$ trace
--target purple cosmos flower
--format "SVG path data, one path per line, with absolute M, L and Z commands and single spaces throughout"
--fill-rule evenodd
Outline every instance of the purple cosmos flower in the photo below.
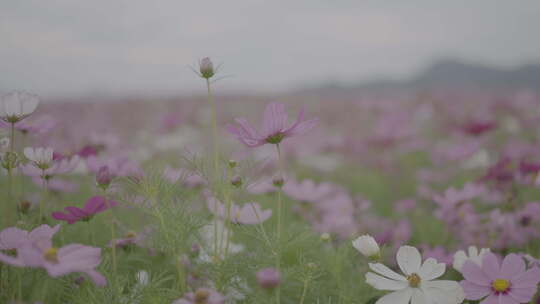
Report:
M 77 166 L 79 162 L 80 158 L 76 155 L 69 158 L 65 157 L 52 159 L 48 165 L 39 167 L 37 162 L 32 159 L 32 163 L 22 166 L 22 171 L 26 176 L 45 178 L 49 179 L 54 176 L 68 173 L 74 170 Z
M 210 196 L 207 200 L 207 206 L 210 212 L 224 219 L 230 214 L 231 221 L 235 223 L 247 225 L 252 225 L 261 223 L 269 219 L 272 214 L 272 210 L 268 209 L 263 211 L 258 203 L 247 203 L 242 206 L 241 207 L 233 203 L 229 212 L 228 213 L 227 207 L 215 198 Z
M 95 214 L 102 212 L 118 204 L 117 202 L 111 200 L 107 200 L 101 196 L 95 196 L 90 198 L 82 209 L 77 207 L 71 206 L 64 208 L 65 213 L 61 212 L 53 212 L 52 217 L 58 220 L 62 220 L 72 224 L 79 221 L 87 221 L 91 219 Z
M 238 140 L 249 147 L 257 147 L 266 144 L 279 144 L 282 140 L 286 138 L 304 134 L 313 128 L 317 123 L 319 119 L 315 118 L 308 120 L 304 120 L 304 110 L 302 109 L 299 114 L 296 121 L 291 125 L 287 127 L 288 115 L 285 111 L 285 105 L 281 103 L 271 103 L 266 107 L 263 118 L 262 129 L 260 133 L 243 118 L 236 118 L 235 121 L 239 126 L 227 125 L 227 129 L 231 134 L 235 135 Z
M 488 252 L 484 256 L 481 266 L 473 262 L 469 261 L 465 262 L 462 271 L 465 280 L 461 281 L 461 285 L 465 291 L 466 299 L 473 300 L 484 300 L 479 304 L 508 304 L 529 303 L 537 290 L 537 285 L 540 281 L 540 268 L 534 267 L 527 270 L 523 259 L 516 254 L 508 254 L 501 263 L 495 254 Z

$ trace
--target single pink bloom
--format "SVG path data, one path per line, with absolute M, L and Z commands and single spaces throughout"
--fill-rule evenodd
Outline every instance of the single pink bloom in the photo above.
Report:
M 464 290 L 466 299 L 473 300 L 484 300 L 479 304 L 508 304 L 529 303 L 537 290 L 537 286 L 540 281 L 540 268 L 534 267 L 527 270 L 523 258 L 516 254 L 508 254 L 501 263 L 495 254 L 489 252 L 484 255 L 481 267 L 472 261 L 466 261 L 462 269 L 462 273 L 465 279 L 460 283 Z
M 304 134 L 316 126 L 319 119 L 315 118 L 308 120 L 304 120 L 304 109 L 300 111 L 296 121 L 291 125 L 287 127 L 288 115 L 285 111 L 285 105 L 281 103 L 271 103 L 266 107 L 263 118 L 262 129 L 259 133 L 245 118 L 236 118 L 235 120 L 238 126 L 231 125 L 227 125 L 227 129 L 231 134 L 235 135 L 238 140 L 249 147 L 257 147 L 266 144 L 278 144 L 286 138 Z
M 226 299 L 222 294 L 212 289 L 206 288 L 199 288 L 194 292 L 190 292 L 184 295 L 184 297 L 173 302 L 172 304 L 197 304 L 201 303 L 212 304 L 224 304 Z
M 71 206 L 64 208 L 65 213 L 61 212 L 53 212 L 52 217 L 58 220 L 66 221 L 70 224 L 80 221 L 87 221 L 91 219 L 95 214 L 102 212 L 108 209 L 117 205 L 118 203 L 111 200 L 107 200 L 101 196 L 95 196 L 90 198 L 82 209 L 77 207 Z

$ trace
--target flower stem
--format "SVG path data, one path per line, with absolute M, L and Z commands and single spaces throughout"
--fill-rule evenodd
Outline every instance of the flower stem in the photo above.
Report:
M 307 291 L 309 284 L 309 279 L 305 279 L 307 280 L 304 280 L 303 289 L 301 297 L 299 304 L 303 304 L 304 302 Z
M 220 174 L 219 163 L 219 146 L 218 141 L 217 118 L 217 112 L 215 103 L 211 88 L 211 83 L 209 78 L 206 78 L 207 92 L 207 96 L 211 111 L 211 120 L 213 151 L 213 160 L 214 178 L 219 185 L 220 180 L 219 178 Z M 214 257 L 217 259 L 219 256 L 219 252 L 220 250 L 218 242 L 218 231 L 217 224 L 218 226 L 217 204 L 216 204 L 214 212 Z
M 44 205 L 48 195 L 48 185 L 47 178 L 45 174 L 45 170 L 42 170 L 42 180 L 43 192 L 43 196 L 39 204 L 39 216 L 38 221 L 41 223 L 43 219 L 43 211 Z
M 113 273 L 115 282 L 116 284 L 117 274 L 117 267 L 116 246 L 116 237 L 115 220 L 115 216 L 113 210 L 110 205 L 110 201 L 108 199 L 106 190 L 102 188 L 104 198 L 105 198 L 106 203 L 108 210 L 109 208 L 111 227 L 111 251 L 112 259 Z
M 13 205 L 13 170 L 13 169 L 15 169 L 10 166 L 14 165 L 10 163 L 8 169 L 7 168 L 8 174 L 8 188 L 6 208 L 5 212 L 6 216 L 6 225 L 10 225 L 11 219 L 11 213 L 10 206 Z M 15 130 L 14 123 L 10 123 L 10 150 L 11 154 L 10 157 L 13 157 L 13 154 L 15 149 L 14 145 L 15 141 Z
M 282 188 L 280 187 L 277 193 L 278 204 L 277 209 L 277 223 L 276 230 L 277 248 L 278 250 L 276 256 L 276 268 L 278 272 L 280 272 L 281 264 L 281 237 L 282 221 L 281 217 L 282 209 Z M 283 179 L 281 150 L 279 144 L 276 144 L 276 147 L 278 159 L 278 165 L 279 177 Z M 276 289 L 276 303 L 280 304 L 280 285 L 278 285 Z

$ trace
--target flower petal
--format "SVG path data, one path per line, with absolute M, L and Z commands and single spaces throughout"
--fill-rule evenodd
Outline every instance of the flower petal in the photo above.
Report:
M 400 268 L 404 274 L 408 275 L 419 272 L 421 264 L 421 257 L 420 253 L 417 248 L 410 246 L 403 246 L 398 249 L 397 255 L 397 261 Z
M 465 297 L 463 289 L 456 281 L 441 280 L 435 281 L 426 281 L 422 282 L 421 287 L 429 301 L 433 303 L 444 304 L 455 304 L 462 303 Z
M 389 279 L 371 272 L 367 272 L 365 276 L 366 280 L 366 283 L 373 287 L 374 288 L 380 290 L 398 290 L 403 289 L 408 287 L 408 282 L 404 281 L 398 281 Z
M 460 284 L 464 291 L 467 300 L 477 300 L 481 299 L 485 297 L 491 293 L 491 288 L 488 286 L 481 286 L 466 280 L 464 280 L 460 282 Z
M 395 272 L 386 266 L 380 263 L 369 263 L 369 268 L 376 273 L 388 278 L 399 281 L 407 281 L 405 277 Z
M 526 268 L 525 263 L 522 257 L 521 257 L 516 254 L 509 254 L 503 260 L 500 272 L 500 276 L 503 278 L 511 279 L 519 275 L 524 272 Z
M 376 304 L 408 304 L 411 299 L 412 295 L 413 292 L 411 288 L 407 288 L 405 289 L 399 290 L 384 296 L 377 301 Z
M 477 285 L 486 286 L 490 286 L 491 282 L 494 279 L 489 278 L 483 270 L 483 268 L 482 268 L 475 263 L 471 261 L 466 261 L 461 270 L 462 274 L 466 280 L 471 282 Z

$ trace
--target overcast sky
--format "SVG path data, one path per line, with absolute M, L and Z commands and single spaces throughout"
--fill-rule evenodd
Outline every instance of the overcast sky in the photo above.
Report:
M 94 92 L 117 94 L 190 92 L 200 90 L 203 85 L 187 67 L 203 56 L 210 56 L 217 62 L 223 63 L 222 74 L 234 76 L 219 83 L 220 89 L 281 90 L 301 85 L 331 81 L 361 81 L 380 76 L 404 77 L 418 71 L 437 58 L 451 57 L 509 67 L 529 62 L 540 62 L 540 0 L 509 0 L 405 0 L 401 1 L 363 0 L 195 0 L 191 1 L 171 0 L 0 0 L 0 91 L 23 89 L 47 96 L 88 94 Z

